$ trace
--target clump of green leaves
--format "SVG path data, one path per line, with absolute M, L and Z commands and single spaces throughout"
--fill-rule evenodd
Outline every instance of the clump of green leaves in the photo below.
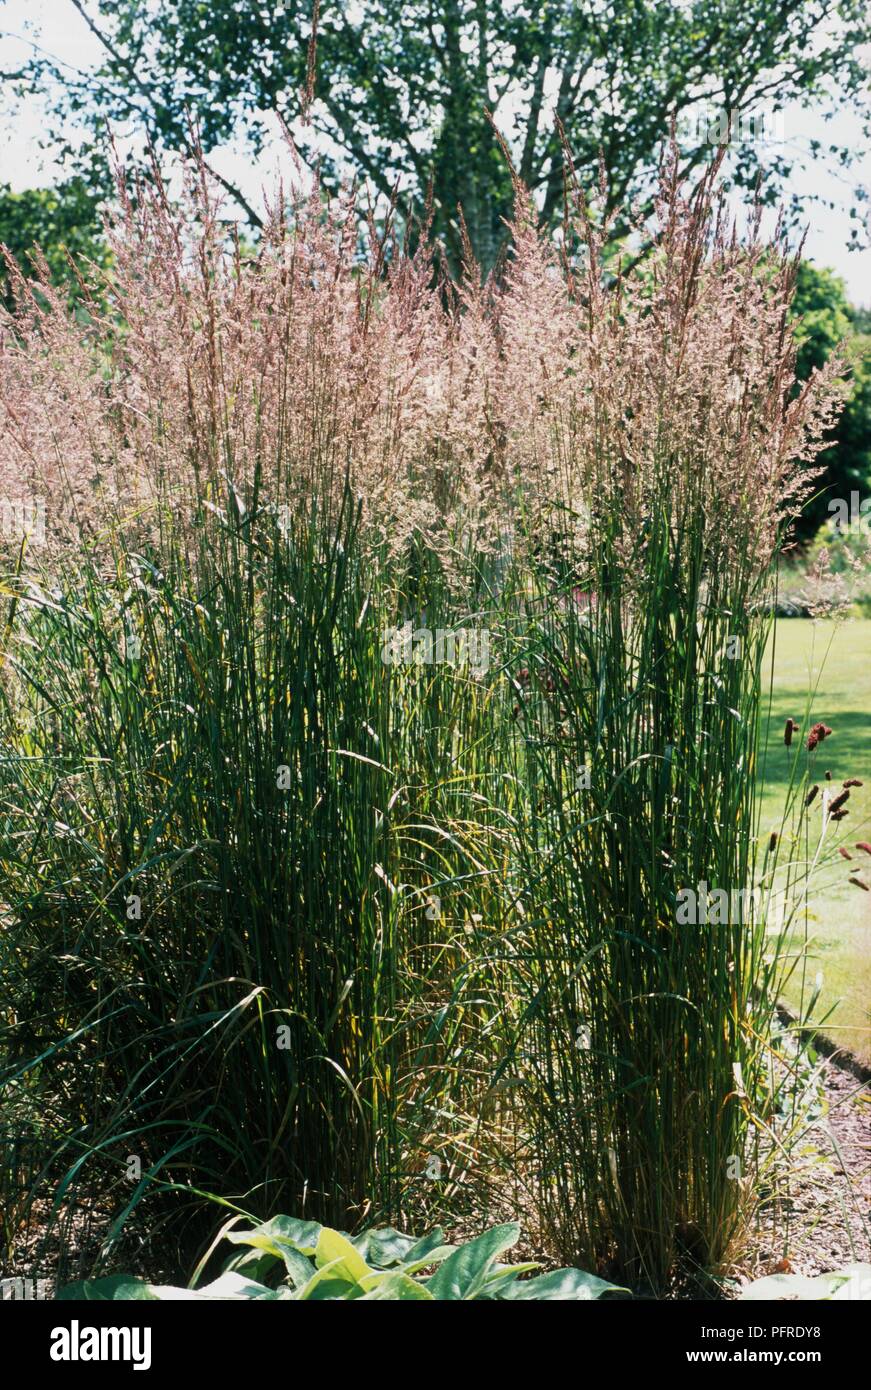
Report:
M 420 1301 L 487 1300 L 591 1300 L 629 1291 L 578 1269 L 562 1269 L 522 1279 L 539 1267 L 535 1262 L 503 1264 L 498 1259 L 519 1240 L 520 1228 L 515 1222 L 498 1225 L 458 1247 L 445 1243 L 441 1227 L 418 1239 L 388 1227 L 372 1228 L 353 1237 L 314 1222 L 279 1216 L 248 1229 L 232 1230 L 239 1217 L 224 1226 L 186 1289 L 153 1285 L 144 1280 L 121 1275 L 74 1284 L 60 1291 L 58 1298 L 97 1301 L 207 1299 Z M 198 1284 L 212 1251 L 224 1240 L 239 1248 L 225 1263 L 222 1273 L 210 1283 Z
M 0 185 L 0 242 L 32 283 L 35 256 L 43 259 L 43 268 L 53 285 L 65 293 L 70 310 L 75 311 L 82 306 L 82 277 L 87 280 L 90 265 L 106 268 L 110 260 L 108 248 L 100 229 L 100 208 L 109 191 L 102 173 L 96 169 L 88 179 L 78 175 L 52 188 L 37 188 L 16 192 L 7 184 Z M 15 299 L 10 285 L 8 267 L 0 262 L 0 302 L 11 310 Z

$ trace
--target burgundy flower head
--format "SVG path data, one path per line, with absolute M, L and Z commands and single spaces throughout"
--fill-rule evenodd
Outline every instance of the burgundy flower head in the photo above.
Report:
M 832 734 L 833 730 L 820 721 L 812 727 L 807 740 L 807 747 L 808 751 L 812 751 L 829 736 Z

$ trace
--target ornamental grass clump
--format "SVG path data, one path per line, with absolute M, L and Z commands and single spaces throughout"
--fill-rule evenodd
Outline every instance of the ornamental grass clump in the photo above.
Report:
M 665 166 L 651 253 L 625 274 L 604 256 L 608 226 L 574 189 L 559 250 L 543 238 L 520 185 L 507 265 L 485 286 L 469 258 L 460 285 L 445 281 L 424 232 L 413 255 L 396 242 L 392 216 L 364 233 L 351 193 L 329 207 L 316 186 L 277 193 L 257 248 L 241 246 L 196 161 L 176 206 L 158 176 L 119 190 L 110 269 L 73 317 L 44 274 L 35 289 L 11 268 L 19 308 L 0 319 L 0 492 L 44 502 L 45 537 L 3 537 L 0 829 L 3 1124 L 26 1133 L 31 1173 L 0 1167 L 13 1227 L 52 1190 L 57 1211 L 85 1201 L 111 1214 L 110 1247 L 144 1204 L 163 1199 L 205 1212 L 212 1193 L 262 1215 L 286 1207 L 342 1226 L 407 1205 L 443 1216 L 522 1183 L 554 1252 L 599 1274 L 663 1291 L 677 1268 L 721 1264 L 738 1235 L 773 1098 L 767 1034 L 783 964 L 784 929 L 771 934 L 774 865 L 801 837 L 758 838 L 757 740 L 772 573 L 788 522 L 813 484 L 813 461 L 840 398 L 836 362 L 797 387 L 787 314 L 796 268 L 780 247 L 737 241 L 716 202 L 716 168 L 689 195 Z
M 133 551 L 115 539 L 111 565 L 87 552 L 51 591 L 30 574 L 14 584 L 14 617 L 0 706 L 5 742 L 0 772 L 4 942 L 2 988 L 4 1098 L 18 1101 L 2 1118 L 24 1129 L 41 1154 L 22 1206 L 52 1194 L 66 1208 L 99 1203 L 112 1214 L 107 1251 L 140 1208 L 173 1198 L 186 1240 L 200 1228 L 182 1221 L 181 1207 L 205 1209 L 207 1191 L 266 1210 L 284 1193 L 308 1211 L 353 1221 L 374 1203 L 389 1209 L 437 1114 L 459 1104 L 472 1081 L 455 1078 L 445 1096 L 453 1055 L 480 1035 L 482 997 L 465 1009 L 466 925 L 494 893 L 480 857 L 488 831 L 485 806 L 477 817 L 473 790 L 487 781 L 482 759 L 490 725 L 488 677 L 460 665 L 388 666 L 382 660 L 384 633 L 398 618 L 395 598 L 362 563 L 358 548 L 359 509 L 350 501 L 331 526 L 314 516 L 282 530 L 270 513 L 242 524 L 229 492 L 220 516 L 207 509 L 191 532 L 163 516 L 159 545 Z M 451 596 L 427 587 L 428 620 L 449 629 L 457 618 Z M 15 1172 L 8 1173 L 9 1203 L 23 1201 Z
M 2 322 L 0 486 L 45 499 L 46 542 L 5 537 L 0 789 L 4 946 L 0 980 L 7 1129 L 23 1132 L 37 1158 L 22 1190 L 18 1161 L 1 1170 L 6 1209 L 21 1219 L 50 1192 L 63 1209 L 97 1203 L 112 1214 L 108 1246 L 161 1187 L 193 1207 L 207 1190 L 242 1197 L 265 1213 L 279 1201 L 342 1223 L 391 1202 L 445 1101 L 446 1062 L 479 1015 L 450 1009 L 467 950 L 464 926 L 492 894 L 478 852 L 490 813 L 472 814 L 489 729 L 487 663 L 390 664 L 383 659 L 386 632 L 403 624 L 451 633 L 487 627 L 479 593 L 458 588 L 480 536 L 477 474 L 484 455 L 474 414 L 458 408 L 470 373 L 451 354 L 458 330 L 432 282 L 430 254 L 388 256 L 389 229 L 360 257 L 356 211 L 348 199 L 329 209 L 316 191 L 277 203 L 256 253 L 242 255 L 196 167 L 176 208 L 156 175 L 130 193 L 120 184 L 111 273 L 75 319 L 45 280 L 36 291 L 14 274 L 20 309 Z
M 604 233 L 578 190 L 565 232 L 563 266 L 535 228 L 531 204 L 519 189 L 513 256 L 495 309 L 505 364 L 496 384 L 505 457 L 519 461 L 518 483 L 525 500 L 521 525 L 531 572 L 518 664 L 548 676 L 524 694 L 514 774 L 526 787 L 516 833 L 522 948 L 512 959 L 511 992 L 523 999 L 510 1066 L 526 1100 L 530 1167 L 541 1217 L 560 1253 L 662 1293 L 679 1267 L 697 1274 L 722 1266 L 742 1228 L 758 1160 L 753 1137 L 768 1130 L 773 1102 L 766 1037 L 785 964 L 785 934 L 774 922 L 773 887 L 758 818 L 758 736 L 772 571 L 791 514 L 812 486 L 812 462 L 840 395 L 834 374 L 797 390 L 786 319 L 796 265 L 753 240 L 740 245 L 715 202 L 715 171 L 685 196 L 673 160 L 666 168 L 653 251 L 642 269 L 624 277 L 602 265 Z

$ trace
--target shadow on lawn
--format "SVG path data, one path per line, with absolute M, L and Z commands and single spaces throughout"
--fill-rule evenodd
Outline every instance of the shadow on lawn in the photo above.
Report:
M 764 794 L 766 801 L 773 796 L 785 798 L 789 782 L 791 761 L 795 751 L 784 746 L 783 731 L 786 720 L 790 716 L 801 722 L 800 738 L 805 741 L 808 730 L 813 723 L 824 720 L 834 731 L 816 753 L 809 755 L 811 781 L 823 781 L 827 770 L 831 772 L 833 782 L 840 782 L 847 778 L 858 777 L 865 781 L 865 787 L 854 789 L 854 799 L 867 803 L 869 792 L 868 780 L 871 776 L 871 712 L 866 710 L 838 709 L 834 712 L 825 708 L 825 700 L 818 697 L 808 720 L 802 718 L 807 693 L 798 688 L 775 690 L 761 758 Z

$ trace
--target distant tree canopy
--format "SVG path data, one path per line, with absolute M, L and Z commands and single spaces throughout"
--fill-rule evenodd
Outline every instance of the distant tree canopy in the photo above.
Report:
M 868 315 L 854 312 L 848 303 L 844 284 L 834 272 L 803 261 L 800 267 L 793 312 L 801 321 L 797 329 L 799 341 L 798 374 L 804 380 L 828 358 L 840 343 L 846 341 L 852 372 L 851 394 L 835 430 L 833 444 L 819 456 L 818 463 L 827 469 L 818 486 L 823 491 L 808 507 L 797 527 L 799 538 L 808 539 L 829 516 L 829 500 L 842 498 L 849 503 L 850 493 L 855 490 L 864 498 L 871 493 L 871 334 L 860 331 Z
M 328 145 L 321 165 L 328 184 L 351 168 L 388 196 L 398 178 L 407 209 L 419 212 L 432 185 L 435 233 L 443 238 L 454 266 L 461 254 L 457 206 L 462 205 L 473 248 L 485 269 L 492 265 L 511 204 L 511 180 L 487 114 L 491 111 L 548 224 L 560 218 L 566 158 L 554 118 L 561 120 L 578 169 L 588 181 L 603 160 L 608 202 L 613 208 L 650 194 L 650 174 L 673 117 L 678 119 L 687 173 L 710 157 L 709 131 L 691 120 L 701 102 L 736 119 L 763 106 L 774 112 L 790 102 L 819 103 L 827 95 L 867 114 L 867 92 L 859 48 L 871 32 L 865 0 L 500 0 L 321 0 L 317 17 L 317 73 L 309 132 L 299 138 L 305 156 Z M 189 143 L 189 113 L 197 120 L 205 152 L 243 133 L 255 153 L 265 139 L 268 112 L 295 120 L 305 86 L 314 0 L 65 0 L 82 15 L 102 44 L 103 62 L 95 72 L 76 74 L 40 53 L 30 66 L 31 80 L 60 92 L 58 118 L 87 118 L 100 130 L 105 119 L 147 132 L 158 149 L 183 150 Z M 765 197 L 773 201 L 797 156 L 787 143 L 737 142 L 731 177 L 748 190 L 766 167 Z M 258 218 L 240 191 L 227 184 L 242 213 L 256 226 Z M 830 152 L 842 166 L 851 153 L 832 147 Z

